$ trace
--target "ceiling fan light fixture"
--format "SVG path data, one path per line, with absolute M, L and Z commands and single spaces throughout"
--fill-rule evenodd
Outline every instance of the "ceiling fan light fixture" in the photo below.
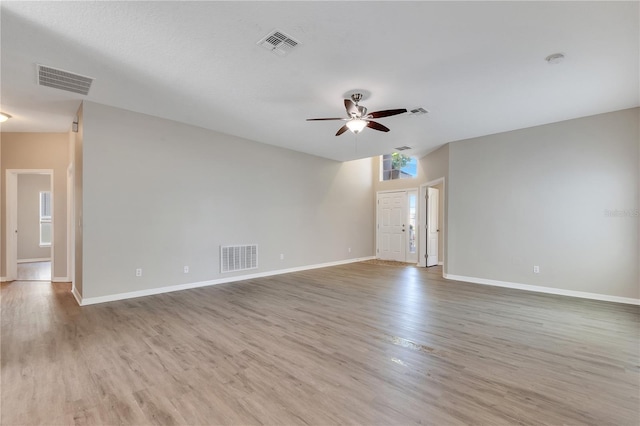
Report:
M 355 134 L 360 133 L 366 127 L 382 132 L 390 132 L 389 128 L 373 120 L 375 119 L 388 117 L 406 113 L 408 109 L 392 109 L 376 111 L 369 113 L 364 106 L 358 105 L 358 101 L 362 98 L 362 94 L 358 93 L 351 94 L 351 99 L 344 99 L 344 104 L 347 116 L 347 118 L 315 118 L 307 119 L 307 121 L 316 121 L 337 120 L 346 122 L 337 132 L 334 136 L 339 136 L 343 134 L 348 130 Z
M 10 118 L 11 118 L 11 115 L 7 114 L 3 112 L 0 112 L 0 123 L 5 122 Z
M 346 124 L 350 131 L 356 134 L 360 133 L 367 125 L 367 121 L 360 119 L 355 119 L 349 120 Z

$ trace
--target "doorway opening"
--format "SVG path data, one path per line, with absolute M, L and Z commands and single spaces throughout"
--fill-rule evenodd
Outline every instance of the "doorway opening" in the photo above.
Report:
M 420 245 L 420 260 L 419 265 L 425 267 L 440 266 L 444 266 L 445 260 L 445 251 L 446 247 L 445 240 L 445 183 L 444 178 L 439 178 L 420 187 L 422 210 L 423 214 L 420 217 L 420 221 L 423 225 L 422 237 Z
M 51 281 L 54 249 L 53 180 L 53 170 L 9 169 L 6 173 L 7 190 L 6 255 L 7 281 Z

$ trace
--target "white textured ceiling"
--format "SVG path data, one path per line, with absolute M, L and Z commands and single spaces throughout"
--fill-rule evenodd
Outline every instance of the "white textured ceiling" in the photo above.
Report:
M 230 2 L 1 2 L 1 110 L 14 116 L 2 126 L 2 131 L 67 131 L 82 99 L 174 120 L 341 161 L 392 152 L 394 147 L 411 145 L 410 154 L 421 155 L 446 142 L 639 106 L 639 2 Z M 392 130 L 386 134 L 366 128 L 360 135 L 333 136 L 343 122 L 306 122 L 306 118 L 344 116 L 343 96 L 354 89 L 364 89 L 371 94 L 362 104 L 370 110 L 423 107 L 431 112 L 421 116 L 402 115 L 378 120 Z M 96 78 L 87 97 L 36 85 L 37 63 Z M 288 57 L 276 56 L 255 43 L 276 27 L 302 42 Z M 566 55 L 565 62 L 549 66 L 543 58 L 558 51 Z

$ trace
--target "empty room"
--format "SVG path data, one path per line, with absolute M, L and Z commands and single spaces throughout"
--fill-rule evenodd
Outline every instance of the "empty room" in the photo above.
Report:
M 640 425 L 640 2 L 285 1 L 1 1 L 0 8 L 0 425 Z

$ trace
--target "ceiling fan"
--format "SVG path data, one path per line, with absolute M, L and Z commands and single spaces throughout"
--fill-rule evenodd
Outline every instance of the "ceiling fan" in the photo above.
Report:
M 346 118 L 319 118 L 307 119 L 307 121 L 317 121 L 336 120 L 347 121 L 337 132 L 336 137 L 342 134 L 347 130 L 351 130 L 354 134 L 358 134 L 366 127 L 387 133 L 390 129 L 385 126 L 371 120 L 401 114 L 407 112 L 407 109 L 398 109 L 384 110 L 367 113 L 367 108 L 358 104 L 363 96 L 361 93 L 353 93 L 350 99 L 344 99 L 344 103 L 348 117 Z

